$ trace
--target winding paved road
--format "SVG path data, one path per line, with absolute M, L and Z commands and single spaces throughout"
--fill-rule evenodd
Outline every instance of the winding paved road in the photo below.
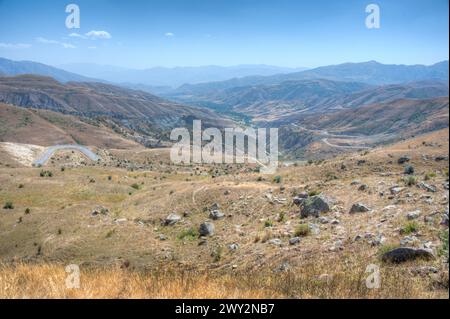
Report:
M 58 145 L 47 148 L 46 150 L 38 159 L 33 162 L 33 165 L 37 166 L 44 165 L 52 156 L 55 152 L 62 150 L 74 150 L 78 151 L 82 153 L 88 158 L 93 161 L 97 161 L 100 159 L 96 154 L 86 147 L 79 145 Z

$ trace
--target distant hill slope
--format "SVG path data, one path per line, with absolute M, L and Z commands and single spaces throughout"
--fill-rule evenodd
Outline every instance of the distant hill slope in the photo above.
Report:
M 53 67 L 44 64 L 28 61 L 15 61 L 3 58 L 0 57 L 0 75 L 7 76 L 14 76 L 19 75 L 30 74 L 44 76 L 48 76 L 53 78 L 61 82 L 78 81 L 89 82 L 96 81 L 100 81 L 94 79 L 69 72 Z
M 449 97 L 444 97 L 418 100 L 414 99 L 400 99 L 384 103 L 378 103 L 364 106 L 354 109 L 346 109 L 329 113 L 304 115 L 292 118 L 289 125 L 280 127 L 280 145 L 286 154 L 292 154 L 296 157 L 303 158 L 314 157 L 314 151 L 318 155 L 323 153 L 322 148 L 331 149 L 335 152 L 339 152 L 358 149 L 358 146 L 371 147 L 438 130 L 449 127 Z M 311 145 L 315 145 L 315 151 L 311 150 Z
M 187 83 L 194 84 L 215 81 L 222 81 L 238 77 L 255 76 L 253 75 L 266 76 L 277 74 L 296 72 L 304 70 L 306 68 L 288 68 L 266 65 L 252 65 L 222 66 L 176 67 L 172 68 L 158 67 L 146 69 L 130 69 L 105 65 L 77 63 L 79 64 L 68 64 L 60 66 L 62 69 L 89 77 L 99 77 L 108 81 L 116 83 L 131 83 L 128 85 L 141 85 L 143 88 L 148 87 L 155 87 L 168 86 L 174 88 Z
M 219 91 L 237 87 L 263 85 L 277 85 L 283 82 L 290 81 L 296 81 L 312 79 L 325 79 L 336 81 L 360 82 L 372 85 L 382 85 L 431 80 L 449 82 L 449 75 L 448 71 L 449 67 L 448 61 L 444 61 L 430 66 L 420 65 L 387 65 L 373 61 L 362 63 L 348 63 L 337 65 L 321 67 L 300 72 L 285 74 L 280 74 L 269 76 L 256 76 L 232 79 L 227 81 L 216 82 L 182 86 L 169 95 L 176 97 L 185 96 L 200 96 L 213 93 Z
M 0 77 L 0 102 L 28 108 L 45 109 L 63 113 L 91 118 L 100 117 L 108 117 L 134 130 L 165 130 L 180 126 L 184 127 L 190 123 L 192 124 L 192 119 L 199 119 L 204 121 L 205 126 L 225 127 L 233 122 L 219 115 L 210 110 L 190 107 L 168 101 L 145 92 L 132 90 L 116 86 L 99 83 L 82 83 L 70 82 L 66 84 L 59 83 L 51 78 L 35 76 L 18 76 L 16 77 Z
M 241 113 L 252 118 L 254 122 L 288 123 L 299 116 L 308 114 L 329 112 L 349 108 L 356 108 L 366 105 L 377 103 L 384 103 L 400 99 L 419 99 L 449 96 L 448 82 L 426 81 L 402 84 L 375 86 L 357 82 L 348 82 L 317 79 L 312 80 L 290 81 L 275 85 L 265 85 L 238 87 L 219 91 L 214 94 L 211 93 L 203 96 L 187 98 L 186 102 L 207 106 L 218 109 Z
M 90 124 L 82 121 L 76 117 L 45 110 L 26 109 L 10 105 L 0 104 L 0 142 L 8 142 L 30 144 L 45 146 L 49 146 L 61 144 L 79 144 L 104 148 L 132 149 L 140 147 L 139 144 L 123 137 L 108 127 L 100 123 Z
M 336 134 L 376 135 L 377 134 L 392 134 L 400 136 L 418 134 L 441 129 L 449 126 L 449 97 L 436 98 L 419 100 L 411 99 L 400 99 L 384 103 L 373 104 L 350 110 L 345 110 L 316 117 L 304 118 L 301 122 L 305 124 L 310 128 L 325 129 Z M 311 120 L 314 119 L 314 124 Z

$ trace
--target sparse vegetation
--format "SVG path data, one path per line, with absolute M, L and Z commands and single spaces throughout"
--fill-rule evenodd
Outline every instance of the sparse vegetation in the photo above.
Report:
M 408 176 L 404 178 L 404 181 L 405 185 L 409 187 L 417 185 L 418 180 L 416 176 Z
M 282 177 L 280 176 L 275 176 L 273 180 L 275 184 L 276 183 L 278 184 L 281 183 L 282 179 Z
M 185 241 L 191 241 L 195 240 L 199 237 L 199 233 L 198 232 L 195 228 L 189 228 L 189 229 L 182 231 L 177 237 L 178 240 Z
M 51 171 L 47 170 L 42 170 L 40 173 L 40 177 L 53 177 L 53 173 Z
M 414 233 L 415 233 L 419 230 L 419 226 L 420 227 L 418 223 L 414 221 L 411 221 L 407 223 L 406 224 L 401 230 L 402 234 L 408 235 Z
M 3 207 L 3 209 L 10 210 L 14 209 L 14 206 L 12 202 L 6 202 Z
M 309 225 L 305 224 L 301 224 L 297 226 L 295 230 L 295 236 L 300 237 L 304 237 L 309 235 L 310 233 L 310 229 Z

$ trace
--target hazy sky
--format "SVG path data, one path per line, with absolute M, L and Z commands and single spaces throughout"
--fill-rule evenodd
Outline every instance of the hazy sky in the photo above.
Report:
M 138 68 L 161 66 L 177 66 L 263 64 L 297 67 L 303 66 L 310 67 L 348 62 L 358 62 L 374 60 L 384 63 L 413 64 L 429 64 L 448 59 L 449 0 L 309 0 L 86 0 L 39 0 L 0 0 L 0 56 L 17 60 L 32 60 L 54 65 L 79 62 L 88 62 Z M 366 29 L 366 5 L 377 2 L 381 10 L 381 29 Z M 67 15 L 65 8 L 70 2 L 79 5 L 81 12 L 81 29 L 67 29 L 65 23 Z

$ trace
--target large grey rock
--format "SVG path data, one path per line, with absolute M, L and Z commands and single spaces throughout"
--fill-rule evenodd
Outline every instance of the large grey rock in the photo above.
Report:
M 349 213 L 351 214 L 360 213 L 368 212 L 372 209 L 369 208 L 365 205 L 361 203 L 355 203 L 351 208 Z
M 435 257 L 432 251 L 428 249 L 417 248 L 405 247 L 396 248 L 387 252 L 383 254 L 382 259 L 384 262 L 399 263 L 416 260 L 417 259 L 423 259 L 430 260 L 435 258 Z
M 164 225 L 169 226 L 174 225 L 181 220 L 181 216 L 178 215 L 173 213 L 169 215 L 168 215 L 164 221 Z
M 301 209 L 301 217 L 304 218 L 311 216 L 315 217 L 319 217 L 321 213 L 326 213 L 330 211 L 333 204 L 333 200 L 323 195 L 316 195 L 318 196 L 313 196 L 306 199 L 303 203 Z
M 401 165 L 406 163 L 410 161 L 412 159 L 408 156 L 407 155 L 400 157 L 398 160 L 398 164 L 400 164 Z
M 215 228 L 213 223 L 207 222 L 205 222 L 201 224 L 199 228 L 199 234 L 202 236 L 210 236 L 214 235 L 215 231 Z

